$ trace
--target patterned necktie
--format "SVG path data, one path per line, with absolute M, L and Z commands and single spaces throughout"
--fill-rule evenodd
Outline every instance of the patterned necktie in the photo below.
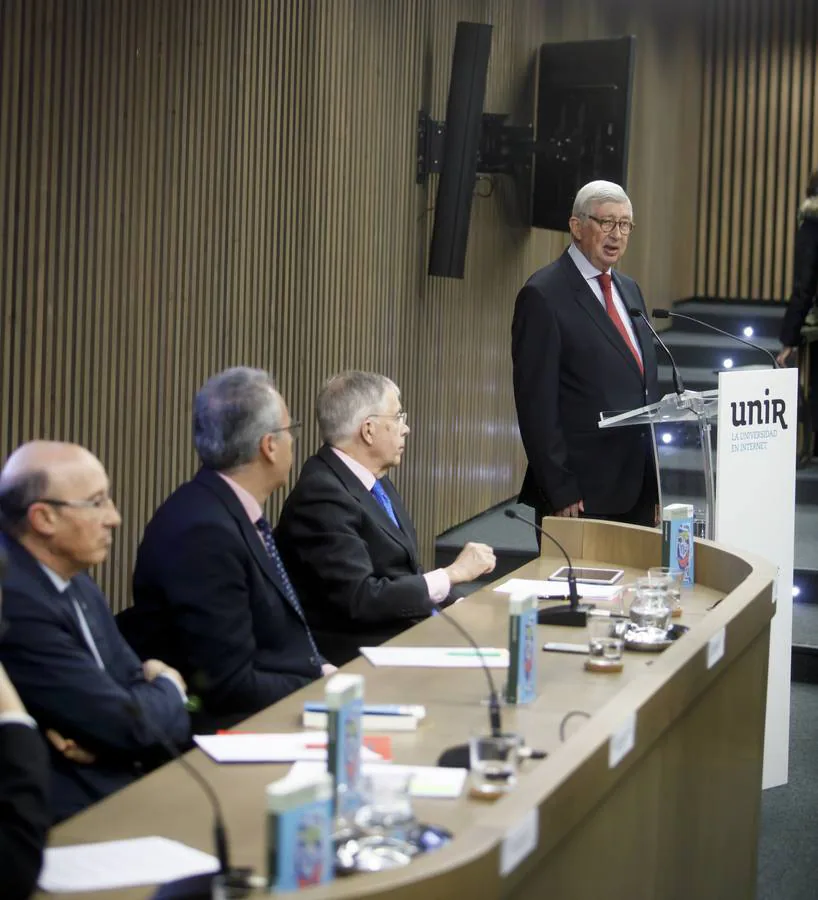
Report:
M 385 511 L 396 527 L 400 528 L 400 526 L 390 500 L 380 481 L 376 480 L 371 490 L 372 494 Z
M 315 643 L 293 585 L 288 576 L 276 544 L 270 523 L 262 516 L 256 521 L 255 525 L 263 540 L 265 546 L 283 586 L 286 599 L 295 610 L 304 624 L 312 650 L 318 665 L 322 657 Z
M 605 302 L 605 307 L 607 313 L 633 355 L 639 367 L 640 371 L 644 374 L 644 370 L 642 361 L 632 341 L 629 333 L 618 311 L 614 302 L 611 285 L 612 281 L 610 273 L 603 273 L 597 276 L 597 278 L 600 284 Z
M 100 651 L 105 648 L 105 640 L 97 627 L 93 616 L 88 607 L 87 602 L 73 584 L 70 581 L 64 592 L 64 596 L 71 604 L 73 613 L 87 646 L 100 669 L 104 670 L 105 666 Z

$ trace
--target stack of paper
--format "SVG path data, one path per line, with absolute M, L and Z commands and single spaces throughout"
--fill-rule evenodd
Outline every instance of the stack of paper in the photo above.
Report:
M 229 733 L 213 735 L 194 735 L 194 742 L 217 763 L 269 763 L 292 762 L 296 760 L 309 760 L 326 762 L 327 754 L 327 732 L 311 731 L 294 733 Z M 362 747 L 361 759 L 365 761 L 379 760 L 381 756 L 366 747 Z
M 398 647 L 380 646 L 378 647 L 361 647 L 361 652 L 373 666 L 410 667 L 468 668 L 480 668 L 484 664 L 490 668 L 507 668 L 509 663 L 508 649 L 491 647 L 480 648 L 480 652 L 468 647 Z
M 426 715 L 425 707 L 418 705 L 388 704 L 365 704 L 363 708 L 362 723 L 365 732 L 404 731 L 416 730 L 419 723 Z M 325 703 L 320 702 L 306 701 L 301 724 L 306 728 L 314 728 L 327 729 L 327 709 Z
M 219 865 L 215 857 L 175 841 L 160 837 L 143 837 L 132 839 L 46 849 L 43 868 L 39 880 L 39 886 L 43 891 L 87 893 L 92 891 L 122 889 L 143 885 L 159 884 L 174 880 L 218 871 Z

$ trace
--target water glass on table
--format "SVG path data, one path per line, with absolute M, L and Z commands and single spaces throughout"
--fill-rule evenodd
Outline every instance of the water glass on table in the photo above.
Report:
M 516 784 L 520 749 L 522 742 L 520 735 L 508 733 L 494 736 L 482 734 L 471 737 L 469 743 L 470 769 L 470 793 L 473 798 L 493 800 L 513 789 Z
M 671 603 L 667 592 L 666 585 L 653 582 L 647 577 L 638 578 L 635 584 L 635 596 L 631 604 L 629 612 L 631 621 L 640 628 L 666 633 L 671 624 Z
M 671 609 L 671 614 L 674 618 L 682 615 L 681 595 L 684 573 L 680 570 L 662 566 L 655 566 L 647 570 L 648 582 L 662 587 L 666 590 Z
M 369 771 L 360 777 L 359 788 L 361 803 L 354 816 L 354 822 L 358 829 L 366 835 L 378 835 L 399 840 L 406 840 L 408 834 L 415 823 L 415 817 L 411 795 L 412 773 L 399 770 L 395 771 L 385 767 Z
M 617 626 L 617 619 L 604 611 L 590 610 L 587 617 L 587 621 L 589 654 L 585 664 L 585 670 L 593 672 L 614 673 L 622 671 L 623 665 L 622 659 L 624 646 L 624 640 Z

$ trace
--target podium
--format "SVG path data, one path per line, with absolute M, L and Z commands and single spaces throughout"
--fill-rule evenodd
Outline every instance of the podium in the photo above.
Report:
M 600 429 L 650 425 L 652 429 L 652 437 L 657 470 L 661 506 L 663 492 L 656 437 L 656 426 L 683 423 L 692 423 L 697 427 L 698 443 L 701 454 L 701 469 L 704 474 L 704 534 L 698 536 L 714 539 L 716 494 L 715 489 L 715 470 L 713 454 L 712 425 L 718 419 L 718 389 L 701 392 L 687 390 L 680 394 L 672 393 L 666 395 L 656 403 L 625 412 L 601 412 L 599 425 Z
M 767 699 L 763 783 L 764 788 L 786 784 L 788 775 L 789 697 L 791 655 L 792 581 L 794 558 L 795 474 L 797 435 L 798 383 L 795 369 L 748 368 L 720 372 L 718 390 L 666 394 L 659 402 L 635 410 L 600 413 L 599 428 L 651 425 L 661 499 L 669 474 L 659 465 L 656 426 L 692 423 L 698 434 L 698 453 L 687 459 L 689 471 L 704 472 L 704 537 L 766 559 L 776 567 L 777 575 L 771 600 L 776 610 L 771 629 Z M 720 432 L 714 457 L 713 424 Z M 683 490 L 687 500 L 692 492 Z

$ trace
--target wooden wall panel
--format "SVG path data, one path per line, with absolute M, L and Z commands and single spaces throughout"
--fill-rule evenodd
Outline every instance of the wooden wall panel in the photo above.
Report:
M 466 276 L 462 283 L 425 276 L 436 182 L 414 185 L 416 111 L 423 105 L 443 119 L 456 20 L 490 21 L 495 25 L 486 108 L 499 113 L 513 109 L 540 41 L 635 31 L 639 40 L 632 183 L 639 227 L 626 267 L 645 285 L 650 303 L 682 294 L 688 258 L 678 237 L 696 217 L 687 181 L 694 179 L 698 84 L 687 18 L 675 23 L 645 0 L 632 0 L 617 19 L 601 0 L 579 10 L 564 0 L 233 0 L 0 0 L 0 457 L 34 436 L 76 440 L 94 450 L 109 468 L 124 524 L 99 578 L 118 609 L 128 602 L 131 565 L 141 530 L 158 503 L 196 468 L 189 425 L 192 396 L 207 376 L 227 365 L 250 364 L 274 370 L 294 415 L 306 423 L 294 470 L 317 445 L 313 400 L 323 379 L 343 367 L 382 370 L 401 385 L 412 431 L 398 483 L 415 518 L 428 564 L 435 534 L 516 493 L 524 465 L 511 392 L 510 321 L 516 291 L 528 275 L 563 250 L 564 236 L 513 226 L 501 184 L 491 197 L 475 200 Z M 677 225 L 675 247 L 652 235 L 666 224 L 670 202 Z M 685 170 L 665 182 L 662 153 Z M 651 145 L 660 111 L 664 137 Z
M 818 166 L 818 121 L 816 114 L 818 71 L 818 8 L 813 0 L 716 0 L 705 7 L 703 21 L 704 75 L 703 81 L 698 234 L 695 291 L 699 295 L 733 299 L 786 299 L 791 291 L 792 255 L 797 213 L 809 173 Z

